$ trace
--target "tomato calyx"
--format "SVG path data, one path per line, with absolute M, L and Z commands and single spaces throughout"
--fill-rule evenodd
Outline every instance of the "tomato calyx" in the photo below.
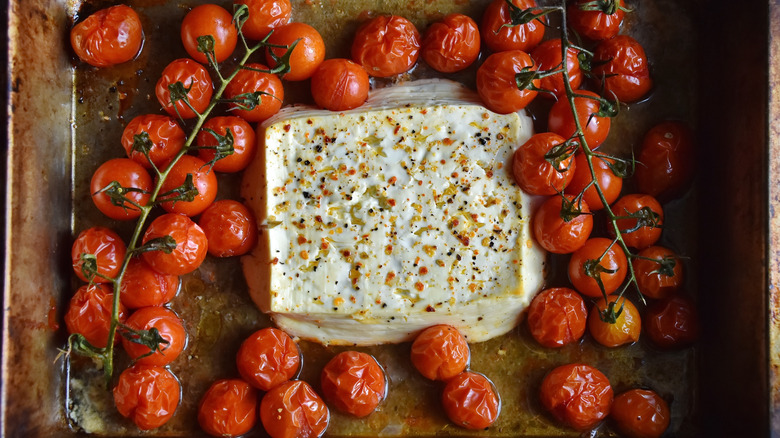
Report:
M 569 139 L 564 142 L 554 146 L 544 155 L 544 159 L 559 173 L 563 173 L 568 171 L 574 161 L 569 159 L 575 154 L 579 147 L 579 144 L 573 139 Z
M 634 259 L 646 260 L 657 264 L 658 266 L 655 270 L 648 272 L 651 274 L 659 274 L 663 276 L 670 277 L 675 277 L 675 268 L 677 265 L 677 258 L 680 256 L 671 256 L 667 255 L 660 259 L 656 258 L 642 256 L 637 254 Z
M 94 254 L 85 253 L 81 253 L 79 257 L 81 262 L 81 271 L 84 276 L 91 284 L 96 276 L 97 277 L 110 281 L 113 279 L 99 272 L 98 267 L 97 256 Z
M 114 180 L 101 189 L 91 195 L 94 196 L 101 193 L 107 195 L 112 205 L 123 208 L 125 210 L 132 209 L 126 204 L 129 204 L 140 212 L 144 207 L 140 205 L 130 198 L 125 195 L 129 193 L 138 193 L 147 194 L 148 192 L 139 188 L 122 186 L 118 181 Z
M 289 46 L 267 43 L 268 38 L 273 34 L 273 29 L 262 42 L 264 46 L 268 47 L 269 49 L 276 48 L 286 49 L 282 56 L 277 55 L 274 50 L 268 50 L 267 52 L 274 61 L 275 66 L 269 70 L 265 72 L 273 74 L 284 75 L 291 71 L 290 59 L 294 49 L 301 40 L 301 38 L 297 39 L 291 44 Z M 263 72 L 265 71 L 250 68 L 246 68 L 250 70 Z
M 132 255 L 137 255 L 145 252 L 154 251 L 161 251 L 166 254 L 171 254 L 176 248 L 177 244 L 174 238 L 169 235 L 151 239 L 144 244 L 132 250 Z
M 169 345 L 170 343 L 167 339 L 163 338 L 159 331 L 155 326 L 147 330 L 136 330 L 124 324 L 119 324 L 118 331 L 122 337 L 133 343 L 142 345 L 150 349 L 150 351 L 136 358 L 135 361 L 145 357 L 150 356 L 156 352 L 164 353 L 162 345 Z
M 173 206 L 178 201 L 191 202 L 196 198 L 199 193 L 194 184 L 194 178 L 192 174 L 188 173 L 185 178 L 185 180 L 180 186 L 173 189 L 158 196 L 157 203 L 172 203 Z
M 234 154 L 235 150 L 234 145 L 235 143 L 233 134 L 230 128 L 227 128 L 225 135 L 221 135 L 212 129 L 208 128 L 204 128 L 203 130 L 213 136 L 217 143 L 215 146 L 198 146 L 198 149 L 205 149 L 214 150 L 215 153 L 213 158 L 205 164 L 210 168 L 211 170 L 218 160 Z
M 505 0 L 510 13 L 510 23 L 504 24 L 495 31 L 497 33 L 506 27 L 513 27 L 527 24 L 537 19 L 542 25 L 545 25 L 544 21 L 538 19 L 553 12 L 561 10 L 561 8 L 559 7 L 533 8 L 523 9 L 515 5 L 512 0 Z
M 615 219 L 636 219 L 636 223 L 631 229 L 621 229 L 620 233 L 626 234 L 634 232 L 644 227 L 653 228 L 662 228 L 662 217 L 648 206 L 645 206 L 635 212 L 631 213 L 624 211 L 628 214 L 624 216 L 616 216 Z
M 606 323 L 611 324 L 616 324 L 618 317 L 623 313 L 625 300 L 619 298 L 612 301 L 607 300 L 607 308 L 602 311 L 599 311 L 599 316 L 600 320 Z M 621 301 L 619 309 L 615 312 L 615 306 L 617 305 L 617 301 Z
M 619 10 L 626 12 L 631 12 L 632 10 L 620 5 L 617 0 L 594 0 L 589 2 L 583 3 L 578 5 L 578 8 L 583 11 L 594 11 L 601 12 L 607 15 L 611 15 L 615 14 Z
M 560 211 L 560 216 L 563 221 L 567 223 L 584 214 L 588 216 L 593 214 L 584 210 L 582 200 L 583 196 L 581 194 L 570 199 L 561 193 L 562 203 Z

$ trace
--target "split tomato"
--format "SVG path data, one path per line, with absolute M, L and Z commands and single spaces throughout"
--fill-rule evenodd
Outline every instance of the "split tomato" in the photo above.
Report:
M 96 12 L 74 26 L 70 34 L 70 40 L 73 50 L 81 60 L 95 67 L 107 67 L 129 61 L 135 57 L 141 49 L 144 36 L 140 19 L 137 13 L 129 7 L 124 5 L 117 5 Z
M 587 311 L 583 298 L 575 291 L 568 288 L 549 288 L 536 295 L 530 304 L 527 316 L 527 323 L 532 336 L 541 345 L 548 348 L 559 348 L 580 341 L 586 329 Z
M 556 368 L 547 374 L 542 382 L 540 394 L 542 405 L 556 418 L 572 428 L 579 430 L 586 430 L 592 428 L 608 416 L 613 400 L 613 391 L 607 377 L 597 369 L 585 364 L 568 364 Z
M 411 348 L 411 360 L 416 369 L 427 379 L 446 381 L 465 370 L 470 358 L 470 350 L 466 340 L 455 327 L 442 324 L 430 327 L 422 331 L 415 339 Z
M 354 351 L 346 351 L 336 355 L 323 368 L 320 381 L 323 394 L 326 400 L 340 411 L 358 417 L 365 417 L 372 413 L 387 395 L 387 380 L 383 369 L 372 356 L 365 353 Z
M 382 15 L 363 24 L 356 33 L 351 48 L 351 56 L 354 61 L 363 66 L 370 76 L 379 77 L 388 77 L 407 72 L 414 66 L 418 59 L 420 50 L 420 35 L 414 24 L 404 17 L 393 15 Z

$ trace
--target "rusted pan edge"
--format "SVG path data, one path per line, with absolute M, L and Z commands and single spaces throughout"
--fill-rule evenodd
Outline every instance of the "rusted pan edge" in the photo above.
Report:
M 769 375 L 771 387 L 770 409 L 773 437 L 780 437 L 780 2 L 773 1 L 770 6 L 769 74 L 769 104 L 768 121 L 769 151 L 768 188 L 769 238 L 768 244 L 769 308 L 770 364 Z

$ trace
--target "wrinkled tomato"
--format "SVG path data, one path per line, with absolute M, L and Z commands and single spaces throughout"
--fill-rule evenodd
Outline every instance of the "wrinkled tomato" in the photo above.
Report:
M 491 54 L 477 70 L 476 83 L 477 91 L 486 107 L 497 113 L 506 114 L 518 111 L 526 107 L 536 96 L 538 92 L 529 88 L 520 89 L 517 83 L 516 74 L 523 72 L 532 72 L 537 69 L 528 53 L 518 50 Z M 539 87 L 539 79 L 533 79 L 531 84 L 535 87 Z
M 584 192 L 583 199 L 593 211 L 600 210 L 605 207 L 598 194 L 595 184 L 590 184 L 594 180 L 592 176 L 587 162 L 587 158 L 583 152 L 575 155 L 575 171 L 572 179 L 563 192 L 572 195 L 577 195 Z M 592 162 L 597 181 L 608 204 L 614 203 L 618 198 L 622 189 L 623 183 L 623 179 L 619 176 L 615 174 L 610 165 L 615 163 L 614 159 L 601 157 L 593 157 Z
M 142 256 L 147 263 L 160 273 L 172 275 L 183 275 L 191 272 L 198 268 L 205 258 L 207 253 L 208 243 L 206 236 L 200 227 L 186 216 L 179 214 L 165 214 L 155 219 L 149 226 L 144 234 L 143 243 L 147 244 L 150 240 L 168 237 L 172 237 L 176 244 L 175 249 L 169 253 L 159 250 L 145 251 Z
M 300 380 L 293 380 L 274 387 L 263 396 L 260 407 L 260 418 L 265 430 L 271 438 L 289 438 L 306 437 L 315 438 L 323 435 L 329 423 L 330 415 L 326 405 L 309 384 Z
M 484 43 L 491 51 L 496 52 L 515 50 L 530 51 L 540 43 L 544 36 L 546 21 L 544 17 L 536 18 L 526 23 L 513 22 L 513 15 L 506 0 L 493 0 L 487 7 L 482 18 L 481 27 L 481 33 Z M 535 13 L 537 5 L 534 0 L 511 0 L 512 4 L 520 10 L 530 10 Z
M 207 70 L 201 65 L 191 59 L 184 58 L 173 61 L 165 67 L 160 78 L 156 84 L 155 93 L 159 103 L 169 115 L 183 119 L 193 118 L 205 111 L 209 104 L 213 93 L 213 83 Z M 169 87 L 178 88 L 174 94 Z M 176 99 L 174 103 L 172 96 Z M 185 98 L 189 105 L 185 102 Z
M 583 298 L 575 291 L 568 288 L 551 288 L 541 291 L 531 302 L 527 316 L 527 323 L 531 334 L 540 345 L 549 348 L 558 348 L 580 341 L 586 329 L 587 311 Z
M 81 60 L 95 67 L 107 67 L 126 62 L 134 58 L 140 51 L 144 38 L 141 21 L 137 13 L 129 7 L 124 5 L 117 5 L 96 12 L 74 26 L 70 34 L 70 40 L 73 50 Z
M 554 133 L 545 132 L 534 135 L 514 152 L 513 159 L 513 177 L 523 191 L 535 195 L 554 195 L 563 191 L 572 179 L 576 170 L 575 156 L 566 150 L 565 139 Z
M 603 108 L 600 98 L 597 94 L 586 90 L 577 90 L 574 99 L 574 106 L 580 126 L 586 142 L 590 149 L 596 149 L 605 141 L 610 130 L 611 118 L 604 114 L 599 115 Z M 548 118 L 548 130 L 554 132 L 567 139 L 572 137 L 578 132 L 573 111 L 568 99 L 559 99 L 551 108 Z
M 534 213 L 532 225 L 535 239 L 540 246 L 549 252 L 557 254 L 567 254 L 575 251 L 582 247 L 590 236 L 593 226 L 593 219 L 586 201 L 577 200 L 571 194 L 562 196 L 554 196 L 546 200 Z
M 272 29 L 288 23 L 292 14 L 292 7 L 289 0 L 234 0 L 234 5 L 246 5 L 248 9 L 249 15 L 242 28 L 242 32 L 246 38 L 253 40 L 262 40 Z
M 116 158 L 107 161 L 98 168 L 93 175 L 90 184 L 90 189 L 95 206 L 107 217 L 118 220 L 130 220 L 138 218 L 142 210 L 135 205 L 146 206 L 152 189 L 152 179 L 146 169 L 133 160 L 124 158 Z M 113 189 L 124 198 L 115 202 L 105 190 Z M 114 187 L 114 183 L 118 183 L 119 187 Z
M 154 114 L 147 114 L 135 117 L 126 125 L 121 138 L 121 143 L 129 158 L 146 168 L 151 168 L 150 160 L 158 168 L 165 162 L 173 158 L 181 149 L 185 142 L 185 133 L 176 121 L 172 117 Z M 150 142 L 148 153 L 148 158 L 141 150 L 133 149 L 136 142 L 136 136 L 143 136 L 145 132 Z M 143 145 L 143 139 L 138 139 Z
M 308 24 L 297 22 L 292 22 L 276 27 L 268 39 L 268 43 L 275 45 L 291 47 L 297 41 L 289 58 L 289 72 L 283 74 L 282 78 L 289 81 L 298 81 L 310 78 L 325 59 L 325 46 L 323 38 L 317 30 Z M 272 53 L 280 59 L 288 49 L 272 47 L 266 51 L 266 61 L 269 66 L 274 67 L 278 64 Z
M 365 353 L 354 351 L 346 351 L 338 354 L 329 361 L 323 369 L 321 375 L 321 388 L 325 399 L 333 406 L 340 411 L 358 417 L 364 417 L 372 413 L 387 395 L 387 380 L 383 369 L 372 356 Z
M 244 340 L 236 356 L 237 367 L 242 378 L 255 387 L 263 391 L 267 391 L 295 377 L 300 369 L 301 363 L 300 352 L 296 343 L 284 332 L 275 328 L 264 328 L 254 333 Z
M 615 397 L 611 411 L 610 416 L 623 436 L 630 438 L 658 438 L 662 436 L 670 424 L 670 412 L 667 404 L 655 391 L 640 389 L 632 389 Z
M 166 308 L 154 306 L 138 309 L 128 318 L 125 324 L 129 329 L 136 331 L 156 329 L 159 334 L 167 343 L 162 342 L 158 344 L 158 348 L 154 352 L 147 346 L 130 340 L 138 338 L 131 333 L 123 334 L 122 342 L 125 350 L 132 359 L 138 364 L 164 366 L 175 360 L 187 345 L 187 334 L 179 317 L 172 311 Z
M 678 121 L 665 121 L 651 128 L 645 135 L 637 159 L 635 178 L 640 191 L 656 197 L 666 199 L 680 194 L 688 185 L 692 177 L 695 157 L 694 152 L 693 135 L 689 127 Z
M 556 419 L 577 430 L 586 430 L 592 428 L 608 415 L 613 401 L 613 391 L 607 377 L 597 369 L 585 364 L 568 364 L 556 368 L 546 375 L 541 386 L 540 396 L 542 404 Z
M 449 325 L 442 324 L 426 328 L 415 339 L 411 348 L 411 360 L 416 369 L 427 379 L 446 381 L 465 370 L 470 358 L 470 350 L 466 340 L 456 328 Z
M 198 222 L 208 240 L 208 253 L 216 257 L 226 257 L 242 255 L 250 251 L 254 246 L 257 240 L 257 227 L 254 216 L 248 208 L 239 202 L 231 200 L 221 200 L 214 203 L 203 212 Z
M 123 240 L 113 231 L 107 228 L 98 226 L 89 228 L 81 232 L 72 245 L 71 255 L 74 272 L 83 281 L 95 283 L 107 283 L 118 275 L 126 253 L 126 246 Z M 81 255 L 94 256 L 94 261 L 97 272 L 85 272 L 84 266 L 85 262 Z
M 161 306 L 172 300 L 179 288 L 179 280 L 178 276 L 159 273 L 150 266 L 141 258 L 132 258 L 125 271 L 121 285 L 121 301 L 127 308 L 134 309 L 151 306 Z
M 621 24 L 625 15 L 625 4 L 623 0 L 608 0 L 595 2 L 591 0 L 577 0 L 569 5 L 568 11 L 569 26 L 579 34 L 593 40 L 604 40 L 613 37 L 618 34 Z
M 605 95 L 614 95 L 619 101 L 629 103 L 635 102 L 646 96 L 652 87 L 653 82 L 650 76 L 647 57 L 643 48 L 638 42 L 628 35 L 618 35 L 599 44 L 594 53 L 593 62 L 594 66 L 593 73 L 598 80 L 602 81 Z
M 639 290 L 643 296 L 655 299 L 661 299 L 676 293 L 682 286 L 684 281 L 683 268 L 680 258 L 672 251 L 660 246 L 651 246 L 639 252 L 632 262 Z
M 422 42 L 421 55 L 424 61 L 435 70 L 445 73 L 453 73 L 464 69 L 471 65 L 478 57 L 480 49 L 480 37 L 478 28 L 474 20 L 465 15 L 456 13 L 447 15 L 442 21 L 432 23 L 426 31 Z
M 198 50 L 199 46 L 198 38 L 204 36 L 211 36 L 213 40 L 213 51 L 214 61 L 219 63 L 229 58 L 236 46 L 238 39 L 238 33 L 233 21 L 232 14 L 220 6 L 213 4 L 204 4 L 194 8 L 187 13 L 182 21 L 180 34 L 184 48 L 191 57 L 200 63 L 207 64 L 209 61 L 206 54 Z
M 647 248 L 657 242 L 661 235 L 663 223 L 663 210 L 659 202 L 650 195 L 636 194 L 630 194 L 622 197 L 612 206 L 612 210 L 615 215 L 622 218 L 616 220 L 616 224 L 622 235 L 624 242 L 630 247 L 641 249 Z M 608 227 L 609 234 L 614 236 L 615 232 L 613 227 Z
M 382 15 L 363 24 L 356 33 L 351 49 L 351 56 L 354 61 L 363 66 L 370 76 L 379 77 L 388 77 L 407 72 L 415 65 L 419 56 L 420 48 L 420 35 L 413 23 L 403 17 L 392 15 Z
M 695 304 L 689 299 L 680 295 L 673 296 L 657 301 L 649 306 L 645 315 L 644 322 L 645 333 L 654 345 L 663 348 L 679 348 L 689 346 L 698 340 L 700 331 L 698 314 Z
M 488 378 L 481 374 L 473 372 L 462 372 L 448 381 L 442 393 L 442 404 L 449 419 L 458 426 L 468 429 L 478 430 L 487 428 L 495 422 L 500 412 L 500 398 L 493 384 Z
M 598 343 L 607 347 L 615 347 L 636 342 L 639 339 L 641 330 L 641 319 L 638 310 L 631 301 L 625 298 L 609 297 L 609 304 L 607 304 L 603 298 L 597 300 L 590 312 L 588 320 L 588 329 L 591 335 Z M 607 311 L 610 304 L 613 306 L 611 314 L 617 315 L 614 321 L 606 321 L 602 318 L 610 318 L 603 312 Z
M 122 371 L 112 393 L 117 409 L 122 416 L 129 418 L 142 430 L 149 430 L 157 428 L 167 423 L 174 414 L 179 404 L 181 396 L 181 386 L 177 378 L 167 369 L 157 366 L 136 364 Z
M 159 200 L 163 209 L 170 213 L 178 213 L 193 216 L 200 214 L 211 205 L 216 197 L 218 188 L 216 174 L 205 161 L 191 155 L 183 155 L 173 166 L 161 186 Z M 174 192 L 184 185 L 190 175 L 194 187 L 197 191 L 192 200 L 175 200 L 179 194 Z M 167 168 L 170 164 L 166 163 L 163 167 Z M 173 197 L 174 200 L 165 202 Z
M 275 75 L 266 72 L 270 69 L 264 65 L 249 63 L 228 83 L 224 94 L 226 98 L 232 100 L 231 112 L 249 122 L 262 122 L 278 112 L 284 99 L 284 90 L 281 80 Z M 246 99 L 249 95 L 256 96 L 257 106 L 252 98 L 251 103 Z
M 248 433 L 255 425 L 257 421 L 257 391 L 243 380 L 237 379 L 225 379 L 214 382 L 202 397 L 198 409 L 198 422 L 202 429 L 210 435 L 217 437 L 237 437 Z
M 212 170 L 229 173 L 238 172 L 246 168 L 253 158 L 256 148 L 256 138 L 254 129 L 244 120 L 239 117 L 227 116 L 210 118 L 204 123 L 196 138 L 196 143 L 198 147 L 198 157 L 205 162 L 210 162 L 216 158 L 219 141 L 210 130 L 220 136 L 226 137 L 229 130 L 232 140 L 233 152 L 227 156 L 223 156 L 214 163 Z
M 315 102 L 320 107 L 333 111 L 342 111 L 357 108 L 365 102 L 368 96 L 370 86 L 368 74 L 362 66 L 349 60 L 341 58 L 335 58 L 324 61 L 315 72 L 311 79 L 311 92 Z
M 576 290 L 584 295 L 592 297 L 602 297 L 602 291 L 595 278 L 600 278 L 604 291 L 608 295 L 616 291 L 626 277 L 628 268 L 626 255 L 618 244 L 608 238 L 590 238 L 581 248 L 573 253 L 568 266 L 569 279 Z
M 93 346 L 99 348 L 105 348 L 108 342 L 112 313 L 114 295 L 108 286 L 101 284 L 85 285 L 78 289 L 70 301 L 69 306 L 64 318 L 69 334 L 79 333 Z M 118 320 L 124 323 L 127 313 L 124 307 L 120 304 Z M 117 335 L 115 341 L 120 340 Z
M 557 38 L 545 41 L 535 48 L 530 54 L 532 58 L 536 63 L 538 72 L 546 72 L 559 70 L 563 69 L 561 39 Z M 565 98 L 566 90 L 564 83 L 564 77 L 563 73 L 558 73 L 541 78 L 539 88 L 553 93 L 541 93 L 541 96 L 561 99 Z M 570 46 L 567 50 L 566 63 L 565 67 L 567 72 L 571 89 L 576 90 L 580 87 L 583 77 L 578 57 L 578 51 Z

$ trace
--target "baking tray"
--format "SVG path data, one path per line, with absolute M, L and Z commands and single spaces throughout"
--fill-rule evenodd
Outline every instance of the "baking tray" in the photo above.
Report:
M 695 25 L 690 37 L 701 41 L 696 59 L 687 59 L 697 73 L 698 143 L 701 163 L 697 180 L 696 214 L 698 295 L 704 335 L 696 349 L 696 382 L 691 382 L 695 418 L 684 419 L 697 434 L 709 436 L 780 436 L 780 292 L 780 89 L 780 4 L 776 2 L 734 2 L 704 0 L 689 2 L 684 9 Z M 80 195 L 73 195 L 81 149 L 74 136 L 74 114 L 78 106 L 73 94 L 75 76 L 67 35 L 81 2 L 46 0 L 11 0 L 3 17 L 8 23 L 6 88 L 7 140 L 4 246 L 2 369 L 0 408 L 1 433 L 10 437 L 80 436 L 67 420 L 64 361 L 54 362 L 66 336 L 58 326 L 72 290 L 69 256 L 74 228 L 79 220 L 72 213 Z M 139 1 L 149 7 L 166 3 L 162 0 Z M 324 7 L 336 7 L 338 1 L 322 1 Z M 91 2 L 92 9 L 109 2 Z

